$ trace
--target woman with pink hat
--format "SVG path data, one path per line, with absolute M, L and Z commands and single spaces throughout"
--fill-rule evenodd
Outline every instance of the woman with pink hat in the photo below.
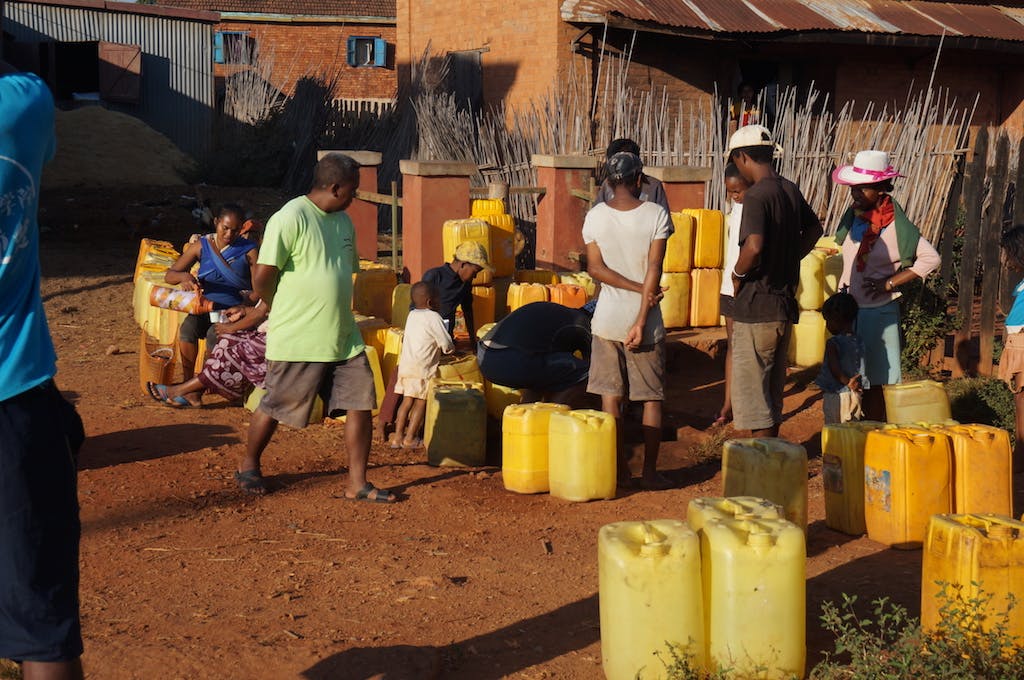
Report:
M 895 177 L 904 177 L 892 167 L 887 151 L 867 150 L 856 153 L 853 164 L 839 166 L 832 173 L 833 182 L 851 187 L 852 205 L 843 216 L 835 236 L 843 257 L 843 271 L 839 288 L 847 287 L 859 305 L 856 332 L 865 345 L 867 382 L 872 386 L 864 395 L 865 418 L 884 421 L 885 412 L 880 386 L 901 382 L 899 312 L 900 287 L 916 279 L 923 279 L 940 265 L 940 256 L 890 195 Z

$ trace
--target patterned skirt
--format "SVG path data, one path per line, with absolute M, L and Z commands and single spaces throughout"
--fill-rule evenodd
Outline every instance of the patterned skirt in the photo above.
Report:
M 242 398 L 247 388 L 251 385 L 262 387 L 266 374 L 266 334 L 257 330 L 245 330 L 219 337 L 218 341 L 197 377 L 206 388 L 230 400 L 238 400 Z

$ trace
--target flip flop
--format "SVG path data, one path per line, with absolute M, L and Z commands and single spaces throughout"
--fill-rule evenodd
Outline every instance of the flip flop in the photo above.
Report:
M 403 442 L 400 447 L 402 450 L 411 451 L 415 451 L 420 450 L 424 448 L 424 443 L 422 439 L 416 439 L 411 443 L 407 444 Z
M 190 408 L 194 406 L 186 399 L 183 396 L 171 397 L 167 394 L 167 386 L 162 384 L 158 384 L 151 382 L 147 382 L 147 388 L 151 397 L 156 401 L 162 404 L 175 408 Z
M 243 471 L 234 471 L 234 478 L 240 489 L 251 495 L 265 495 L 268 491 L 265 481 L 259 470 L 253 469 Z
M 387 489 L 379 489 L 371 483 L 367 482 L 365 486 L 357 492 L 354 497 L 347 496 L 347 493 L 343 496 L 345 500 L 356 502 L 387 503 L 394 503 L 398 501 L 398 497 Z M 374 494 L 373 498 L 370 494 Z

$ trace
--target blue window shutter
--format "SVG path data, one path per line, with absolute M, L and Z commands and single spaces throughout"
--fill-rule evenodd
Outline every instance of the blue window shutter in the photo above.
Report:
M 221 64 L 225 64 L 224 51 L 224 36 L 222 32 L 216 32 L 214 38 L 214 52 L 213 57 L 214 63 Z
M 385 40 L 381 38 L 374 38 L 374 66 L 379 67 L 386 67 L 387 63 L 387 44 Z
M 357 41 L 355 36 L 351 36 L 347 38 L 347 61 L 348 65 L 353 67 L 357 66 Z

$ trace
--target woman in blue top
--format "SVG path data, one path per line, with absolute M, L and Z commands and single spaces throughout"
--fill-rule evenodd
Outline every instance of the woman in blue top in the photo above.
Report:
M 240 236 L 245 218 L 244 210 L 236 204 L 225 204 L 220 210 L 215 221 L 215 231 L 188 245 L 182 254 L 165 275 L 165 282 L 178 285 L 184 290 L 200 290 L 206 298 L 213 302 L 215 311 L 253 302 L 250 298 L 252 290 L 251 269 L 255 266 L 257 257 L 257 244 Z M 179 331 L 179 345 L 182 362 L 183 381 L 188 381 L 193 377 L 200 338 L 207 338 L 207 347 L 212 348 L 217 341 L 210 315 L 190 315 L 183 322 Z M 197 261 L 200 265 L 197 274 L 193 275 L 190 270 Z
M 1014 472 L 1024 471 L 1024 280 L 1020 280 L 1014 288 L 1014 300 L 1005 320 L 1004 348 L 999 361 L 998 376 L 1007 383 L 1014 395 L 1016 432 L 1016 442 L 1014 452 Z M 1021 276 L 1024 272 L 1024 225 L 1018 224 L 1002 234 L 1001 243 L 1003 262 L 1013 276 Z

